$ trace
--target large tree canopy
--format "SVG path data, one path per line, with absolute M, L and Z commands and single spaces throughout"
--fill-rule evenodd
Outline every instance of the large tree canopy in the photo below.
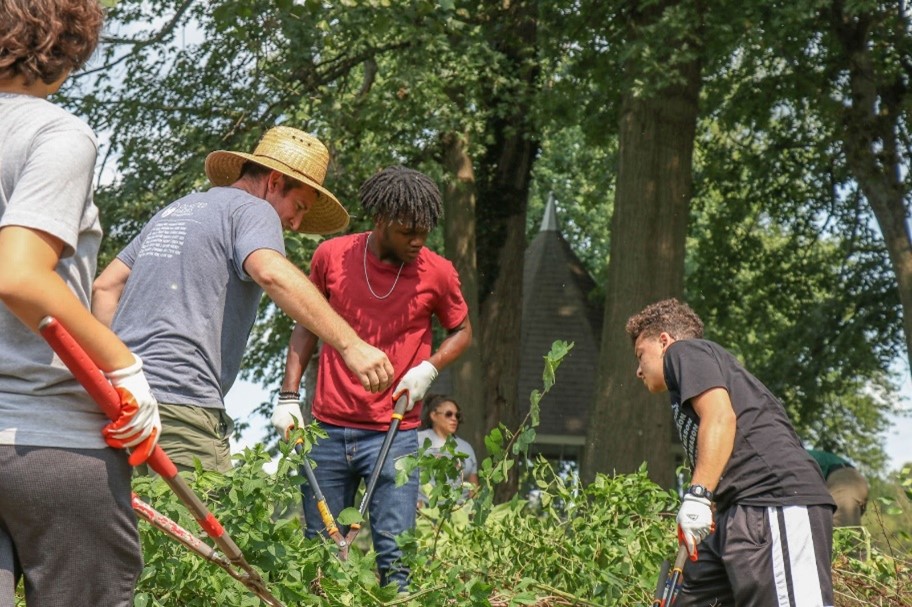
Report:
M 284 122 L 317 134 L 334 153 L 328 184 L 353 214 L 353 230 L 367 227 L 355 203 L 358 184 L 387 163 L 406 163 L 431 174 L 444 186 L 448 208 L 445 228 L 428 243 L 451 257 L 460 269 L 476 322 L 477 351 L 455 368 L 477 447 L 484 431 L 515 416 L 520 395 L 515 394 L 521 297 L 522 257 L 525 235 L 539 221 L 543 199 L 555 194 L 565 234 L 598 281 L 607 308 L 603 358 L 588 454 L 590 471 L 627 471 L 651 455 L 618 439 L 645 433 L 670 441 L 669 413 L 634 380 L 632 350 L 621 333 L 625 316 L 657 296 L 684 295 L 707 321 L 709 335 L 735 351 L 785 402 L 801 434 L 813 444 L 843 451 L 875 468 L 883 462 L 877 439 L 897 398 L 890 364 L 903 353 L 900 317 L 912 323 L 903 262 L 908 183 L 909 16 L 886 3 L 723 3 L 709 12 L 691 0 L 575 3 L 402 0 L 325 2 L 310 0 L 121 0 L 109 14 L 106 43 L 92 67 L 64 91 L 65 99 L 103 135 L 103 169 L 97 197 L 107 232 L 105 261 L 160 207 L 194 188 L 205 187 L 203 160 L 214 148 L 251 149 L 267 127 Z M 246 375 L 271 387 L 280 371 L 290 320 L 265 301 L 246 359 Z M 315 241 L 290 235 L 289 257 L 306 269 Z M 670 451 L 649 463 L 667 472 Z

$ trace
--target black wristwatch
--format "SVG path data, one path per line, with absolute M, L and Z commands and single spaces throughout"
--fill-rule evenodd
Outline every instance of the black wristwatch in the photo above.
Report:
M 695 484 L 694 485 L 690 485 L 686 492 L 687 494 L 697 496 L 695 497 L 705 498 L 713 502 L 714 496 L 713 492 L 709 490 L 705 487 L 701 485 Z

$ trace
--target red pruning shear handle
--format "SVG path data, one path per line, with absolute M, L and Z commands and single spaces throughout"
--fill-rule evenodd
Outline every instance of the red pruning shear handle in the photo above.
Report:
M 199 524 L 212 539 L 230 562 L 246 572 L 238 579 L 271 606 L 282 607 L 281 603 L 266 590 L 265 583 L 259 573 L 248 564 L 239 548 L 225 531 L 220 523 L 178 473 L 177 468 L 160 446 L 157 445 L 147 461 L 148 465 L 163 478 L 172 490 L 191 512 Z M 48 315 L 39 324 L 39 331 L 54 351 L 98 405 L 106 416 L 115 421 L 120 415 L 121 400 L 117 391 L 94 362 L 61 323 Z

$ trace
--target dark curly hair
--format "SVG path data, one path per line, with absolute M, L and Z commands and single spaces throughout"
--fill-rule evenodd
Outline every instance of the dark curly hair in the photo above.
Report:
M 392 166 L 382 170 L 365 181 L 359 190 L 359 198 L 362 206 L 374 221 L 398 221 L 404 225 L 413 226 L 430 231 L 436 226 L 443 212 L 440 190 L 435 182 L 421 172 L 401 166 Z
M 99 39 L 104 16 L 103 9 L 97 0 L 0 0 L 0 79 L 7 80 L 22 76 L 27 86 L 39 80 L 47 84 L 53 83 L 70 72 L 82 67 L 95 50 Z
M 665 332 L 678 340 L 703 337 L 703 322 L 688 305 L 673 298 L 669 298 L 652 304 L 646 307 L 639 313 L 629 318 L 626 325 L 626 331 L 634 344 L 641 335 L 648 338 L 657 337 L 660 333 Z

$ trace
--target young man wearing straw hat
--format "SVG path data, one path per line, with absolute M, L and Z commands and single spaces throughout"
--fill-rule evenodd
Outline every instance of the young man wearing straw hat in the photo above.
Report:
M 159 402 L 163 428 L 160 443 L 180 470 L 193 470 L 197 458 L 206 470 L 228 471 L 231 467 L 229 441 L 233 420 L 226 414 L 223 398 L 235 380 L 263 291 L 288 315 L 337 349 L 357 382 L 368 392 L 384 391 L 391 383 L 394 370 L 385 354 L 360 339 L 296 266 L 286 259 L 282 229 L 318 234 L 337 232 L 347 227 L 349 216 L 334 195 L 322 186 L 330 156 L 325 146 L 316 138 L 297 129 L 279 126 L 268 130 L 252 154 L 222 150 L 211 153 L 206 160 L 206 173 L 214 188 L 186 196 L 162 208 L 94 282 L 93 313 L 108 325 L 142 358 L 152 391 Z
M 311 261 L 311 280 L 348 322 L 390 356 L 396 376 L 389 389 L 370 394 L 348 376 L 335 347 L 321 347 L 311 413 L 328 437 L 317 441 L 309 455 L 316 464 L 314 474 L 333 515 L 353 505 L 358 484 L 369 479 L 390 426 L 394 400 L 407 393 L 407 408 L 378 478 L 368 510 L 381 583 L 396 583 L 402 591 L 407 588 L 410 571 L 401 562 L 402 551 L 395 538 L 415 526 L 418 480 L 415 473 L 404 486 L 396 487 L 396 459 L 418 452 L 417 429 L 420 423 L 421 401 L 439 371 L 454 361 L 471 344 L 472 330 L 457 271 L 451 262 L 423 246 L 442 213 L 440 192 L 436 184 L 424 174 L 403 166 L 387 167 L 364 182 L 359 191 L 361 205 L 374 222 L 373 230 L 331 239 L 320 243 Z M 291 336 L 282 390 L 271 421 L 281 435 L 291 426 L 303 423 L 297 394 L 304 369 L 315 351 L 319 337 L 306 326 L 297 325 Z M 323 531 L 313 491 L 302 491 L 308 538 Z M 435 316 L 447 334 L 435 350 L 432 346 L 432 323 Z

